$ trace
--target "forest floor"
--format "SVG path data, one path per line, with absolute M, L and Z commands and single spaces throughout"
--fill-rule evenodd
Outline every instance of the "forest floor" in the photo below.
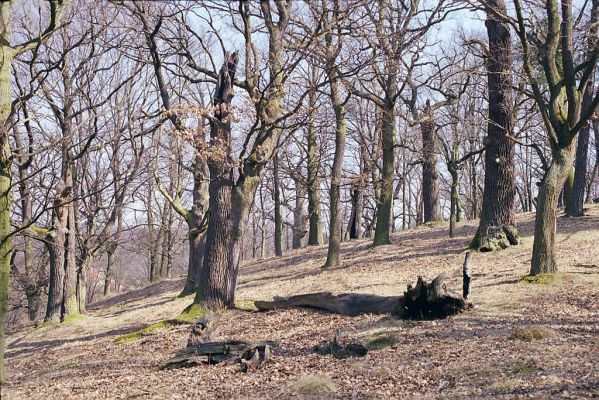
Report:
M 221 338 L 247 340 L 272 340 L 278 343 L 271 363 L 255 373 L 242 374 L 234 364 L 162 370 L 161 365 L 187 344 L 189 325 L 165 329 L 124 344 L 115 343 L 116 338 L 160 320 L 176 316 L 193 298 L 176 299 L 183 280 L 170 280 L 93 305 L 87 315 L 61 326 L 23 327 L 8 333 L 6 358 L 8 381 L 2 389 L 2 399 L 123 398 L 196 398 L 227 399 L 304 398 L 402 399 L 407 398 L 599 398 L 599 206 L 592 206 L 586 218 L 559 218 L 557 242 L 560 273 L 552 282 L 528 283 L 521 280 L 529 271 L 532 244 L 533 214 L 518 215 L 518 224 L 524 244 L 499 252 L 474 255 L 471 298 L 475 308 L 446 320 L 417 322 L 396 320 L 379 315 L 348 317 L 305 309 L 272 311 L 259 314 L 235 309 L 225 313 L 218 331 Z M 347 242 L 342 245 L 342 266 L 328 271 L 320 268 L 326 258 L 326 246 L 290 252 L 283 257 L 246 262 L 240 268 L 237 301 L 268 300 L 277 295 L 288 295 L 318 291 L 373 293 L 383 295 L 399 295 L 420 275 L 429 279 L 447 271 L 449 286 L 460 292 L 464 251 L 475 230 L 476 222 L 460 223 L 455 239 L 448 239 L 446 224 L 433 224 L 393 235 L 393 245 L 372 248 L 369 240 Z M 332 337 L 336 327 L 348 337 L 365 341 L 375 336 L 388 347 L 370 351 L 365 357 L 339 360 L 313 352 L 313 346 Z

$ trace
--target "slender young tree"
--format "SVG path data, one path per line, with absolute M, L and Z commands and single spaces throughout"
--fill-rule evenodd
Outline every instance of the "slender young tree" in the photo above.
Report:
M 308 204 L 309 224 L 308 245 L 313 246 L 321 245 L 323 241 L 322 236 L 322 230 L 320 217 L 319 174 L 319 159 L 315 118 L 317 99 L 317 94 L 316 90 L 318 75 L 318 69 L 312 65 L 311 73 L 309 98 L 308 121 L 306 130 L 307 152 L 306 162 L 307 164 L 307 184 Z
M 325 32 L 324 38 L 325 42 L 325 70 L 329 83 L 330 97 L 335 116 L 335 149 L 331 177 L 331 185 L 329 194 L 330 204 L 329 242 L 327 256 L 324 267 L 334 267 L 340 265 L 341 224 L 340 209 L 340 195 L 342 172 L 342 167 L 344 155 L 347 129 L 345 104 L 348 99 L 342 99 L 341 88 L 341 82 L 338 75 L 337 64 L 337 58 L 341 51 L 343 44 L 341 30 L 341 12 L 338 0 L 333 1 L 332 10 L 328 7 L 327 2 L 323 0 L 322 5 L 322 12 L 326 14 L 324 18 L 325 22 L 323 28 Z

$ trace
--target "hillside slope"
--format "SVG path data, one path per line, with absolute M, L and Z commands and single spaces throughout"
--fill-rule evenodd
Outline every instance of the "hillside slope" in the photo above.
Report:
M 444 321 L 406 322 L 375 315 L 346 317 L 308 310 L 291 310 L 257 313 L 235 310 L 226 312 L 218 332 L 223 338 L 249 340 L 277 340 L 274 362 L 253 374 L 240 374 L 234 365 L 203 366 L 185 369 L 160 370 L 160 366 L 187 342 L 188 326 L 166 329 L 125 344 L 115 344 L 115 338 L 159 320 L 177 315 L 192 300 L 175 298 L 183 280 L 170 280 L 93 305 L 88 315 L 62 326 L 21 329 L 10 333 L 7 339 L 8 381 L 2 389 L 2 399 L 41 398 L 241 398 L 427 398 L 587 398 L 599 395 L 599 207 L 593 206 L 586 218 L 559 218 L 558 243 L 560 274 L 548 284 L 531 284 L 520 280 L 529 271 L 533 214 L 524 214 L 517 217 L 524 244 L 501 252 L 473 255 L 472 310 Z M 332 270 L 321 270 L 326 254 L 326 246 L 290 252 L 283 257 L 247 262 L 241 267 L 237 297 L 240 302 L 315 291 L 359 292 L 389 295 L 399 294 L 420 275 L 430 278 L 447 271 L 450 285 L 459 290 L 464 249 L 475 230 L 475 222 L 460 224 L 454 239 L 447 238 L 447 226 L 422 227 L 393 235 L 393 245 L 371 248 L 369 240 L 343 243 L 342 266 Z M 390 346 L 369 352 L 365 358 L 338 360 L 312 352 L 313 346 L 332 337 L 335 328 L 341 328 L 346 336 L 365 341 L 376 336 Z

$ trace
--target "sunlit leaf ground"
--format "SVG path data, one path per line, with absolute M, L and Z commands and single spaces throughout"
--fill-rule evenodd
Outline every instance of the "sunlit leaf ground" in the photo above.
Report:
M 88 315 L 65 326 L 22 327 L 9 333 L 7 355 L 8 381 L 2 389 L 2 399 L 115 398 L 208 398 L 212 399 L 313 398 L 347 398 L 366 399 L 389 398 L 599 398 L 599 207 L 593 206 L 586 218 L 558 218 L 558 244 L 560 273 L 551 283 L 533 284 L 520 280 L 528 273 L 532 243 L 532 213 L 518 216 L 524 244 L 497 253 L 473 255 L 472 310 L 448 320 L 425 322 L 403 322 L 377 315 L 346 317 L 306 310 L 292 310 L 257 313 L 235 310 L 226 313 L 218 329 L 218 336 L 233 339 L 278 341 L 273 363 L 257 373 L 241 374 L 234 365 L 202 366 L 184 369 L 160 370 L 161 365 L 187 342 L 188 326 L 164 329 L 125 344 L 115 344 L 115 339 L 159 320 L 176 316 L 192 299 L 175 299 L 183 280 L 170 280 L 130 294 L 120 295 L 93 306 Z M 240 302 L 315 291 L 360 292 L 389 295 L 399 294 L 420 275 L 430 278 L 447 271 L 449 285 L 460 291 L 463 253 L 475 229 L 475 222 L 461 224 L 454 239 L 449 240 L 446 225 L 418 228 L 394 235 L 392 245 L 372 249 L 368 240 L 343 244 L 343 266 L 333 270 L 321 270 L 327 247 L 290 252 L 282 258 L 247 262 L 241 269 L 237 297 Z M 311 348 L 321 341 L 331 339 L 335 328 L 340 328 L 346 337 L 365 342 L 385 336 L 380 349 L 370 351 L 365 358 L 340 360 L 316 354 Z

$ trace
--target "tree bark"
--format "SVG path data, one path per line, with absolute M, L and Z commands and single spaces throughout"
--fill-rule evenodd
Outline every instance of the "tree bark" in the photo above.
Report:
M 114 275 L 114 271 L 116 260 L 116 251 L 118 246 L 117 243 L 112 243 L 107 246 L 106 255 L 107 253 L 107 265 L 104 283 L 103 295 L 106 296 L 110 295 L 111 291 L 111 287 L 112 281 Z
M 203 289 L 196 292 L 195 303 L 204 304 L 210 309 L 221 309 L 234 307 L 234 290 L 240 251 L 240 233 L 237 229 L 240 223 L 239 216 L 245 211 L 238 208 L 246 206 L 239 201 L 239 195 L 234 195 L 235 186 L 232 163 L 230 159 L 231 133 L 230 109 L 233 96 L 233 84 L 237 63 L 237 53 L 225 53 L 225 60 L 220 70 L 213 100 L 215 109 L 214 115 L 210 122 L 210 147 L 215 154 L 208 159 L 208 167 L 210 172 L 209 195 L 210 219 L 206 236 L 206 244 L 204 258 L 204 266 L 206 277 Z
M 489 56 L 487 60 L 487 69 L 489 100 L 489 113 L 488 134 L 486 139 L 485 162 L 485 174 L 483 200 L 480 221 L 477 232 L 470 246 L 484 251 L 494 250 L 512 244 L 517 244 L 518 240 L 517 230 L 515 226 L 515 188 L 514 143 L 508 137 L 513 132 L 512 69 L 512 55 L 510 29 L 507 23 L 495 19 L 492 13 L 488 12 L 485 24 L 487 29 L 489 44 Z M 505 14 L 506 8 L 503 0 L 494 0 L 491 4 L 498 13 Z M 495 234 L 502 231 L 498 238 Z
M 309 230 L 308 245 L 313 246 L 321 245 L 323 241 L 320 217 L 319 190 L 320 183 L 318 178 L 319 168 L 319 161 L 317 143 L 317 134 L 315 126 L 316 92 L 315 88 L 316 82 L 316 70 L 313 66 L 312 73 L 312 87 L 309 96 L 309 110 L 308 125 L 306 134 L 307 138 L 307 186 L 308 200 Z
M 381 180 L 380 185 L 380 195 L 378 199 L 376 224 L 373 244 L 374 246 L 390 244 L 390 223 L 392 215 L 393 195 L 393 183 L 395 152 L 395 115 L 396 117 L 395 103 L 388 98 L 384 109 L 382 109 L 382 126 L 381 130 L 382 152 L 383 163 Z
M 283 226 L 283 222 L 281 210 L 281 201 L 279 169 L 279 162 L 278 157 L 276 154 L 273 163 L 274 199 L 274 224 L 275 222 L 274 241 L 275 254 L 277 257 L 281 257 L 283 253 L 282 246 Z
M 303 186 L 300 181 L 296 179 L 294 180 L 295 190 L 295 202 L 293 216 L 294 214 L 293 235 L 293 239 L 292 246 L 293 250 L 302 248 L 302 241 L 305 236 L 307 232 L 306 228 L 305 201 L 304 203 L 305 190 Z
M 423 153 L 423 212 L 424 223 L 441 220 L 442 218 L 440 211 L 439 190 L 439 184 L 438 180 L 439 176 L 435 140 L 435 126 L 433 112 L 427 99 L 426 107 L 424 113 L 425 119 L 421 122 L 421 126 Z
M 337 43 L 333 44 L 333 35 L 332 31 L 336 29 L 337 20 L 339 16 L 338 2 L 335 2 L 333 7 L 332 20 L 328 20 L 326 24 L 329 28 L 325 34 L 326 51 L 325 70 L 330 82 L 329 85 L 330 95 L 335 117 L 335 149 L 333 163 L 331 172 L 330 205 L 329 242 L 327 256 L 324 267 L 334 267 L 340 265 L 341 228 L 340 205 L 342 170 L 345 149 L 346 135 L 346 112 L 344 104 L 341 98 L 339 77 L 336 68 L 336 58 L 338 53 L 341 49 L 342 37 L 337 37 Z
M 451 163 L 448 165 L 448 169 L 452 178 L 451 182 L 450 197 L 450 216 L 449 237 L 453 239 L 455 228 L 456 222 L 459 222 L 460 218 L 459 196 L 458 192 L 459 180 L 459 172 L 456 166 Z
M 363 178 L 363 174 L 359 178 L 358 182 L 354 182 L 351 189 L 351 209 L 349 222 L 347 230 L 348 230 L 350 239 L 359 239 L 361 236 L 362 212 L 363 212 L 364 196 L 362 188 L 363 187 L 361 182 Z
M 590 120 L 580 131 L 578 138 L 573 185 L 571 197 L 567 203 L 566 215 L 570 216 L 579 217 L 584 215 L 585 192 L 587 184 L 587 173 L 588 153 L 591 125 Z M 582 109 L 587 109 L 590 105 L 593 99 L 594 83 L 594 79 L 591 79 L 587 86 L 583 96 L 582 105 Z
M 541 183 L 539 190 L 537 205 L 535 224 L 535 231 L 530 275 L 546 274 L 552 274 L 557 272 L 555 241 L 558 197 L 566 179 L 571 170 L 575 155 L 575 144 L 571 145 L 560 150 L 554 157 L 549 169 Z

